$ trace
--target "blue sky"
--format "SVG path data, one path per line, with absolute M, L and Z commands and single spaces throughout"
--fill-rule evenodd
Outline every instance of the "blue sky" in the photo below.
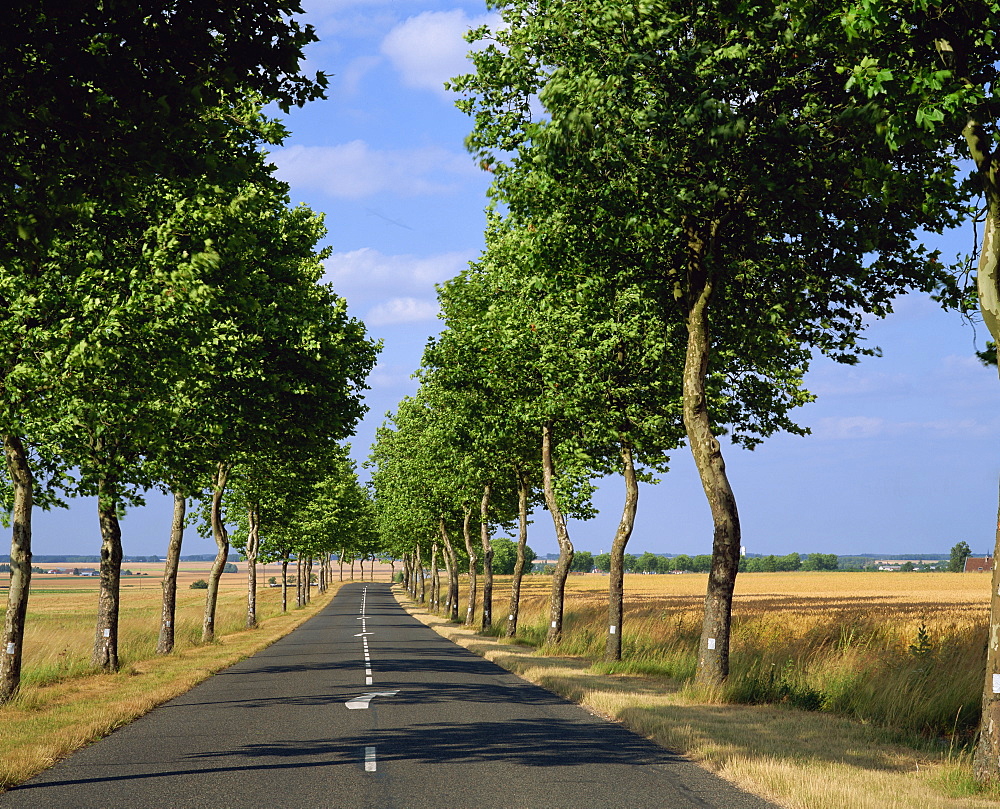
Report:
M 491 19 L 483 4 L 410 0 L 314 0 L 303 5 L 321 40 L 308 50 L 308 68 L 331 74 L 328 97 L 288 116 L 291 138 L 271 155 L 279 176 L 291 184 L 291 198 L 326 214 L 333 255 L 327 263 L 327 278 L 385 347 L 370 382 L 369 413 L 353 442 L 356 458 L 363 459 L 384 413 L 416 388 L 411 376 L 427 338 L 438 331 L 434 285 L 459 272 L 481 250 L 488 176 L 476 167 L 462 144 L 471 124 L 442 86 L 446 79 L 466 69 L 464 31 Z M 820 400 L 798 411 L 798 420 L 814 432 L 808 437 L 777 436 L 752 453 L 728 447 L 726 456 L 749 553 L 936 553 L 965 539 L 976 554 L 992 550 L 1000 466 L 1000 383 L 995 370 L 982 367 L 973 355 L 976 336 L 981 349 L 985 336 L 921 296 L 908 296 L 888 320 L 872 324 L 868 338 L 885 353 L 852 368 L 817 359 L 806 383 Z M 689 456 L 682 450 L 659 486 L 643 486 L 631 552 L 710 553 L 712 532 L 707 505 Z M 35 553 L 98 553 L 100 543 L 95 506 L 80 501 L 70 511 L 36 516 Z M 165 499 L 152 497 L 149 507 L 132 511 L 123 523 L 125 554 L 164 554 L 170 513 Z M 570 526 L 576 547 L 596 552 L 608 548 L 620 511 L 622 482 L 614 477 L 603 483 L 597 498 L 600 518 Z M 529 543 L 539 554 L 557 550 L 547 512 L 538 513 Z M 972 249 L 972 226 L 941 241 L 946 257 Z M 184 553 L 212 553 L 215 545 L 189 532 Z

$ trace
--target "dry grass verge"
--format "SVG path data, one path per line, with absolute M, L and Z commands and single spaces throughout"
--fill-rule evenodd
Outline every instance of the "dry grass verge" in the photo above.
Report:
M 947 749 L 918 749 L 894 742 L 889 732 L 838 716 L 781 705 L 720 705 L 679 686 L 669 678 L 601 673 L 584 658 L 537 654 L 533 648 L 476 633 L 428 613 L 397 586 L 394 590 L 405 609 L 440 634 L 479 655 L 606 718 L 617 721 L 666 748 L 683 753 L 742 788 L 790 809 L 983 809 L 1000 806 L 1000 793 L 977 795 L 968 775 L 967 761 Z
M 204 645 L 181 645 L 171 656 L 155 657 L 148 643 L 143 657 L 134 646 L 121 671 L 115 674 L 79 674 L 52 679 L 41 677 L 24 685 L 15 700 L 0 709 L 0 720 L 5 731 L 0 737 L 0 791 L 16 785 L 54 764 L 58 760 L 144 714 L 166 701 L 185 692 L 218 671 L 252 655 L 289 633 L 325 606 L 339 589 L 340 583 L 336 581 L 324 595 L 315 595 L 307 608 L 269 614 L 254 630 L 231 630 L 217 636 L 217 641 Z M 227 607 L 232 611 L 241 594 L 234 592 Z M 93 631 L 88 622 L 87 632 Z

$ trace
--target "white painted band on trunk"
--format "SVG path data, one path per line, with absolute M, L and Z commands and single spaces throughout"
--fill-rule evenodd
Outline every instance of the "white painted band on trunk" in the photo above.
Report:
M 105 638 L 109 638 L 111 633 L 111 632 L 110 628 L 105 628 L 103 631 L 103 637 Z
M 615 625 L 610 625 L 609 630 L 610 634 L 614 635 L 617 631 L 617 626 Z
M 994 694 L 1000 693 L 1000 674 L 996 673 L 992 675 L 992 690 Z
M 16 644 L 13 642 L 9 642 L 6 649 L 7 654 L 11 655 L 15 654 L 16 648 Z
M 557 621 L 553 621 L 551 624 L 552 629 L 553 628 L 557 628 Z
M 376 772 L 376 749 L 373 745 L 365 748 L 365 762 L 364 767 L 366 772 Z
M 514 615 L 512 614 L 510 615 L 509 616 L 509 620 L 512 621 L 514 620 Z
M 165 625 L 166 627 L 170 627 L 172 623 L 170 620 L 165 621 Z
M 710 650 L 716 650 L 716 638 L 709 638 L 707 641 L 707 648 Z

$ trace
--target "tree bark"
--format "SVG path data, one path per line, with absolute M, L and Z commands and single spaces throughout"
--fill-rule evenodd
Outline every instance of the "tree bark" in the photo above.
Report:
M 215 475 L 210 510 L 210 519 L 213 538 L 217 546 L 217 554 L 210 571 L 203 624 L 202 642 L 214 641 L 216 613 L 219 583 L 228 559 L 229 543 L 228 534 L 222 518 L 221 506 L 228 475 L 228 466 L 219 462 Z
M 982 316 L 995 343 L 1000 344 L 1000 235 L 1000 177 L 995 154 L 992 150 L 992 140 L 979 122 L 970 120 L 964 131 L 967 144 L 979 170 L 987 202 L 987 211 L 977 271 L 977 289 Z M 1000 563 L 1000 512 L 998 512 L 991 590 L 990 619 L 979 738 L 973 761 L 974 777 L 981 783 L 1000 781 Z
M 419 543 L 416 544 L 415 559 L 417 565 L 419 589 L 418 599 L 420 603 L 426 603 L 426 585 L 422 557 L 422 551 Z
M 481 542 L 483 554 L 483 566 L 484 570 L 483 583 L 483 598 L 481 632 L 488 632 L 492 627 L 493 573 L 492 567 L 494 552 L 490 539 L 488 517 L 492 488 L 492 484 L 485 484 L 480 507 L 481 527 Z
M 557 501 L 554 485 L 554 466 L 552 454 L 553 426 L 550 421 L 543 426 L 542 441 L 542 464 L 544 497 L 553 522 L 560 553 L 552 578 L 549 621 L 546 642 L 550 644 L 558 643 L 561 639 L 563 622 L 565 585 L 574 555 L 574 551 L 565 520 Z
M 33 478 L 26 452 L 20 437 L 13 435 L 4 435 L 4 450 L 8 473 L 13 489 L 12 535 L 10 557 L 10 574 L 7 607 L 4 626 L 3 647 L 0 651 L 0 705 L 9 702 L 19 690 L 22 661 L 24 632 L 30 588 L 32 555 L 31 546 L 31 522 L 33 506 Z
M 449 620 L 457 623 L 459 619 L 458 594 L 459 590 L 458 581 L 458 568 L 457 557 L 447 532 L 443 515 L 440 519 L 440 532 L 445 548 L 445 561 L 449 579 L 447 609 Z
M 528 489 L 527 475 L 518 468 L 517 472 L 519 528 L 516 559 L 515 564 L 508 610 L 508 623 L 505 636 L 512 639 L 516 635 L 519 612 L 520 591 L 525 565 L 525 551 L 527 539 Z
M 118 501 L 116 485 L 103 476 L 98 482 L 98 509 L 102 543 L 100 555 L 100 588 L 94 647 L 92 655 L 92 665 L 107 672 L 114 672 L 119 669 L 118 638 L 120 599 L 120 577 L 122 556 L 121 531 L 117 513 Z
M 610 555 L 611 559 L 609 590 L 609 622 L 605 658 L 610 661 L 620 661 L 622 649 L 624 556 L 626 547 L 634 526 L 638 500 L 638 484 L 631 447 L 624 443 L 621 448 L 621 454 L 626 493 L 622 516 L 612 544 Z
M 703 623 L 695 681 L 701 685 L 717 685 L 728 676 L 732 602 L 735 582 L 739 567 L 741 533 L 736 501 L 727 475 L 719 441 L 712 431 L 707 405 L 706 386 L 711 338 L 709 310 L 713 294 L 713 285 L 706 265 L 714 232 L 707 238 L 693 230 L 688 233 L 689 243 L 688 285 L 689 299 L 687 320 L 688 338 L 683 379 L 683 417 L 690 448 L 709 504 L 714 526 L 713 551 L 705 602 Z
M 471 537 L 471 522 L 472 506 L 466 503 L 463 507 L 463 536 L 469 559 L 468 567 L 469 573 L 469 583 L 468 600 L 465 625 L 472 626 L 475 621 L 475 609 L 478 593 L 477 567 L 478 559 Z
M 285 550 L 283 554 L 282 559 L 282 613 L 287 612 L 288 592 L 288 577 L 289 551 Z
M 171 530 L 162 582 L 162 596 L 161 623 L 157 646 L 157 654 L 168 654 L 173 650 L 175 641 L 175 630 L 177 579 L 183 536 L 186 507 L 186 498 L 174 490 L 173 495 L 174 500 Z
M 430 608 L 435 611 L 439 610 L 440 583 L 438 569 L 438 543 L 433 540 L 430 559 Z
M 256 608 L 257 588 L 257 576 L 256 566 L 259 549 L 259 506 L 255 503 L 248 508 L 248 531 L 246 547 L 246 556 L 248 567 L 248 582 L 246 628 L 253 628 L 257 626 Z
M 339 579 L 342 583 L 344 580 L 343 570 L 344 560 L 344 555 L 346 551 L 342 549 L 340 553 L 339 562 Z

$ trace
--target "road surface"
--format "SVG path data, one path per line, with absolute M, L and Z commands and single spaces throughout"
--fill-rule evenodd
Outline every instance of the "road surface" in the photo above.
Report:
M 438 636 L 399 607 L 387 584 L 346 584 L 326 608 L 288 636 L 69 758 L 27 783 L 0 796 L 0 808 L 29 807 L 149 809 L 153 807 L 291 807 L 359 809 L 500 809 L 616 807 L 627 809 L 775 809 L 770 805 L 630 732 L 517 677 Z

